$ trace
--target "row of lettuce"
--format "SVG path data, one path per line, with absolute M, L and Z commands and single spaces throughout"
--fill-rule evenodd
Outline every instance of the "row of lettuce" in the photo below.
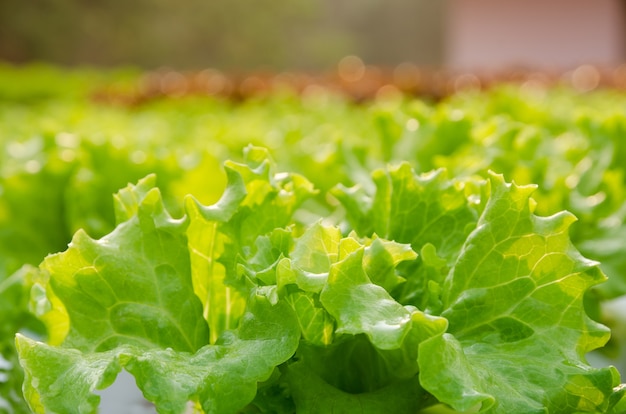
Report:
M 566 90 L 505 86 L 487 92 L 459 94 L 437 104 L 393 97 L 356 106 L 321 90 L 303 97 L 283 95 L 237 103 L 198 97 L 157 101 L 134 107 L 102 105 L 88 99 L 93 82 L 128 82 L 129 75 L 78 72 L 70 75 L 48 68 L 1 68 L 0 119 L 0 303 L 3 322 L 0 334 L 0 412 L 95 412 L 98 403 L 93 389 L 107 386 L 122 367 L 134 375 L 145 396 L 163 413 L 180 412 L 189 400 L 207 412 L 237 412 L 253 408 L 262 412 L 345 412 L 359 403 L 366 412 L 388 412 L 387 400 L 398 401 L 397 412 L 444 409 L 439 402 L 460 411 L 471 409 L 494 412 L 620 412 L 624 390 L 616 370 L 589 368 L 583 356 L 596 348 L 623 371 L 626 332 L 608 305 L 626 294 L 626 184 L 625 169 L 626 97 L 610 90 L 581 95 Z M 610 343 L 608 332 L 585 315 L 614 328 Z M 15 333 L 26 380 L 22 397 L 23 372 L 15 345 Z M 239 398 L 228 394 L 237 385 Z

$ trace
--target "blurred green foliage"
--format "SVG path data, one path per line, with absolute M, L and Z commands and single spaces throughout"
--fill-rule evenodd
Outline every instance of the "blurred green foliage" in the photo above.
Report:
M 248 144 L 267 147 L 281 169 L 304 174 L 321 190 L 317 198 L 307 201 L 305 223 L 324 217 L 341 224 L 343 218 L 337 200 L 325 194 L 336 184 L 374 188 L 369 171 L 399 161 L 408 161 L 418 173 L 445 167 L 451 177 L 486 177 L 488 169 L 504 175 L 507 181 L 540 185 L 532 197 L 537 200 L 537 215 L 549 215 L 567 208 L 580 219 L 571 229 L 571 239 L 586 257 L 600 261 L 610 280 L 594 291 L 590 301 L 595 318 L 602 318 L 600 303 L 626 293 L 626 258 L 623 241 L 626 234 L 626 177 L 624 137 L 626 130 L 626 99 L 622 93 L 606 90 L 585 94 L 558 88 L 547 90 L 503 85 L 486 92 L 460 93 L 435 104 L 396 96 L 358 105 L 322 91 L 300 97 L 287 93 L 255 98 L 237 103 L 212 97 L 182 97 L 149 101 L 137 106 L 106 105 L 90 99 L 92 89 L 112 82 L 129 87 L 139 79 L 137 72 L 64 71 L 46 66 L 19 68 L 0 65 L 0 303 L 15 304 L 5 320 L 11 321 L 3 332 L 34 329 L 25 309 L 28 294 L 12 275 L 23 263 L 38 264 L 47 254 L 65 250 L 72 234 L 81 227 L 95 238 L 106 234 L 114 227 L 112 193 L 150 173 L 156 173 L 168 210 L 180 215 L 183 196 L 192 193 L 205 205 L 215 202 L 226 186 L 221 161 L 238 158 Z M 12 336 L 0 338 L 2 356 L 12 368 L 15 361 Z M 616 334 L 611 345 L 614 353 L 623 357 L 626 338 Z M 5 387 L 16 389 L 13 381 Z
M 372 63 L 392 64 L 407 60 L 424 63 L 437 64 L 441 57 L 440 19 L 443 5 L 425 0 L 356 1 L 266 0 L 187 0 L 183 2 L 172 0 L 28 0 L 3 0 L 0 4 L 0 59 L 16 62 L 45 61 L 68 65 L 84 64 L 109 66 L 131 64 L 144 67 L 173 66 L 177 68 L 198 68 L 241 69 L 284 68 L 305 69 L 330 67 L 346 54 L 359 54 Z

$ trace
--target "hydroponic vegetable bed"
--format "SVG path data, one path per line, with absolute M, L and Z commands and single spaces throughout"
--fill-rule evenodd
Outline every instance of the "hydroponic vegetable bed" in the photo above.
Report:
M 159 413 L 181 413 L 190 408 L 205 413 L 440 413 L 449 412 L 528 413 L 626 413 L 626 390 L 619 375 L 625 371 L 626 330 L 614 304 L 626 294 L 626 178 L 625 173 L 626 95 L 613 89 L 582 93 L 561 87 L 537 88 L 502 85 L 487 91 L 467 91 L 434 103 L 392 94 L 359 105 L 318 87 L 300 95 L 279 91 L 236 103 L 220 97 L 178 96 L 126 106 L 91 99 L 93 84 L 131 87 L 136 73 L 78 73 L 62 76 L 54 68 L 2 68 L 0 79 L 0 175 L 0 307 L 3 321 L 0 339 L 0 413 L 97 413 L 100 389 L 108 387 L 123 368 Z M 25 79 L 35 88 L 16 88 Z

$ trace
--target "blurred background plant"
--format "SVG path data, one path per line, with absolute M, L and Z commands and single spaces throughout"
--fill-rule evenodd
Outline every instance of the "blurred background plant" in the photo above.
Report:
M 275 0 L 1 0 L 0 7 L 0 320 L 0 413 L 28 412 L 19 394 L 21 375 L 12 339 L 17 330 L 44 337 L 46 332 L 29 310 L 37 311 L 24 263 L 36 266 L 46 254 L 64 250 L 76 229 L 83 228 L 96 238 L 114 228 L 112 192 L 155 171 L 169 209 L 180 214 L 180 200 L 190 192 L 207 205 L 217 200 L 226 182 L 220 162 L 237 158 L 248 143 L 267 147 L 283 170 L 304 173 L 322 192 L 305 207 L 312 216 L 342 221 L 337 202 L 325 193 L 337 184 L 371 186 L 370 170 L 405 159 L 419 172 L 446 167 L 451 176 L 484 176 L 490 168 L 521 184 L 537 183 L 538 214 L 547 215 L 568 208 L 580 218 L 570 233 L 576 245 L 587 256 L 601 261 L 611 280 L 589 294 L 589 313 L 613 328 L 613 339 L 603 354 L 594 353 L 595 365 L 615 364 L 626 372 L 626 324 L 623 315 L 626 286 L 626 173 L 624 157 L 626 66 L 626 8 L 623 0 L 529 0 L 522 2 L 495 0 L 292 0 L 287 2 Z
M 437 64 L 442 60 L 441 37 L 438 27 L 442 17 L 443 3 L 421 0 L 357 1 L 261 0 L 252 2 L 248 0 L 188 0 L 182 3 L 174 0 L 108 0 L 104 1 L 56 0 L 5 0 L 0 3 L 0 59 L 16 62 L 39 60 L 69 65 L 84 64 L 108 66 L 130 64 L 151 68 L 165 65 L 180 68 L 198 68 L 213 67 L 224 70 L 259 69 L 318 69 L 332 66 L 345 54 L 358 54 L 368 61 L 384 64 L 407 60 L 417 63 Z M 416 16 L 429 16 L 420 25 L 415 24 Z

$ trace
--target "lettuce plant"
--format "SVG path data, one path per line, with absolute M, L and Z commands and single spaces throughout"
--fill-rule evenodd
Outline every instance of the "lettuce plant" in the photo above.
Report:
M 20 362 L 25 372 L 24 395 L 33 413 L 95 413 L 100 399 L 94 392 L 111 384 L 122 368 L 132 374 L 146 399 L 153 403 L 159 413 L 183 413 L 191 404 L 197 413 L 394 413 L 441 412 L 529 413 L 624 412 L 626 391 L 615 369 L 589 367 L 584 354 L 605 344 L 610 332 L 587 316 L 582 304 L 585 291 L 606 279 L 595 262 L 583 258 L 569 241 L 568 228 L 575 218 L 565 211 L 546 218 L 534 215 L 533 186 L 517 186 L 492 173 L 488 180 L 453 180 L 442 170 L 417 176 L 407 163 L 373 172 L 373 189 L 335 187 L 333 194 L 345 208 L 347 221 L 335 226 L 312 216 L 306 201 L 317 193 L 306 177 L 278 172 L 264 149 L 248 147 L 244 163 L 225 162 L 228 184 L 220 201 L 207 207 L 189 195 L 185 200 L 183 217 L 175 218 L 165 208 L 153 175 L 123 189 L 115 197 L 116 229 L 98 240 L 79 230 L 66 251 L 47 257 L 32 274 L 32 306 L 50 334 L 46 343 L 19 334 L 16 340 Z

